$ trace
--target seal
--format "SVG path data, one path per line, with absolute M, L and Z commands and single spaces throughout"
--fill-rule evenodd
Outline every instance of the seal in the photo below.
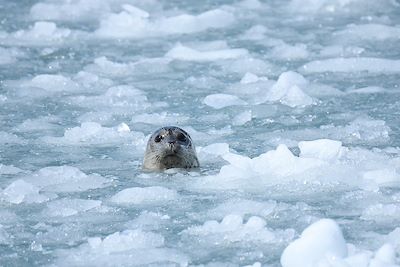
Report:
M 173 168 L 179 168 L 190 169 L 199 167 L 199 162 L 196 153 L 195 147 L 189 134 L 181 128 L 174 126 L 167 126 L 159 129 L 152 134 L 148 141 L 143 163 L 143 169 L 148 170 L 163 170 Z

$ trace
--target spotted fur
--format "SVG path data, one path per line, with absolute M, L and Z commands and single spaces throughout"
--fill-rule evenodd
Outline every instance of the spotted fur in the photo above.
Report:
M 197 168 L 199 167 L 199 162 L 197 158 L 195 147 L 189 134 L 181 128 L 174 126 L 166 126 L 155 131 L 149 139 L 147 145 L 143 163 L 143 169 L 150 170 L 163 170 L 171 168 L 182 168 L 186 169 Z

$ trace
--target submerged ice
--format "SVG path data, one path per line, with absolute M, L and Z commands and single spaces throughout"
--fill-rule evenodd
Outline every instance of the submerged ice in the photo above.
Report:
M 400 36 L 399 4 L 395 1 L 349 0 L 322 1 L 308 0 L 263 1 L 255 0 L 227 1 L 215 3 L 128 0 L 86 1 L 35 0 L 1 4 L 0 53 L 0 266 L 226 266 L 391 267 L 400 266 L 400 122 L 398 114 L 400 109 L 398 76 L 400 69 L 398 43 Z M 177 124 L 189 133 L 195 143 L 201 169 L 187 171 L 174 169 L 154 173 L 142 171 L 141 166 L 147 140 L 157 127 Z

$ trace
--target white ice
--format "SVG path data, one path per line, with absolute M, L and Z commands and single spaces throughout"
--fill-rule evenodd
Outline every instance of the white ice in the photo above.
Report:
M 162 17 L 154 20 L 147 11 L 128 4 L 123 5 L 124 10 L 119 13 L 114 13 L 101 20 L 100 26 L 95 33 L 97 36 L 105 38 L 140 38 L 152 36 L 157 36 L 177 34 L 194 33 L 204 31 L 210 28 L 223 28 L 228 26 L 234 22 L 234 16 L 229 12 L 219 9 L 210 10 L 196 15 L 185 14 L 167 17 Z
M 128 188 L 121 191 L 117 193 L 111 197 L 110 201 L 119 204 L 128 204 L 145 205 L 164 204 L 169 201 L 173 201 L 178 199 L 178 193 L 174 190 L 158 186 L 154 186 L 152 187 L 138 187 Z

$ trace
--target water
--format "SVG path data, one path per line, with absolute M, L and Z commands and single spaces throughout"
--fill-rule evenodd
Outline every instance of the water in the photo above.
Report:
M 7 266 L 268 266 L 398 266 L 400 262 L 400 167 L 400 126 L 399 76 L 400 4 L 396 1 L 349 0 L 345 1 L 208 1 L 204 2 L 110 0 L 106 1 L 0 1 L 0 265 Z M 158 173 L 143 173 L 141 163 L 147 139 L 152 132 L 164 125 L 177 125 L 188 131 L 194 140 L 201 166 L 200 170 L 188 172 L 175 170 Z

